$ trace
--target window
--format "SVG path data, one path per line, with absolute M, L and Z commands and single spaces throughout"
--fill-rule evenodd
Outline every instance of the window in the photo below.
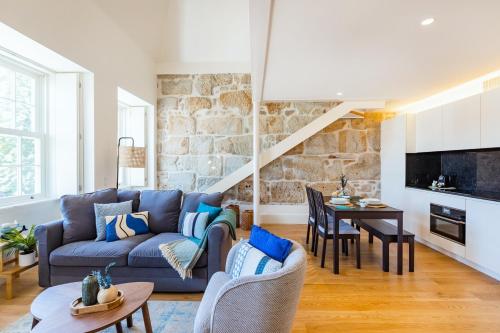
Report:
M 118 139 L 121 137 L 133 137 L 135 146 L 140 147 L 146 147 L 147 143 L 146 132 L 147 122 L 146 107 L 142 106 L 131 106 L 122 101 L 119 101 L 118 106 Z M 119 187 L 123 188 L 128 187 L 143 187 L 147 186 L 147 167 L 145 168 L 120 168 L 119 173 Z M 130 141 L 126 140 L 121 143 L 125 145 L 131 145 Z
M 45 78 L 44 74 L 0 56 L 0 205 L 24 199 L 31 199 L 43 195 L 45 186 L 44 175 L 44 104 Z

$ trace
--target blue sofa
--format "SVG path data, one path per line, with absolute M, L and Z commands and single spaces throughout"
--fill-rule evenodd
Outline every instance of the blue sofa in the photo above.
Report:
M 183 194 L 180 190 L 166 191 L 125 191 L 113 189 L 107 189 L 88 194 L 64 196 L 61 199 L 61 209 L 65 219 L 36 226 L 35 233 L 39 248 L 39 286 L 46 287 L 81 280 L 93 270 L 101 269 L 111 262 L 116 262 L 112 275 L 114 283 L 141 281 L 154 282 L 156 292 L 199 292 L 204 291 L 212 275 L 224 269 L 227 255 L 232 245 L 231 237 L 227 225 L 219 224 L 212 228 L 208 236 L 207 249 L 195 266 L 192 279 L 182 280 L 177 273 L 162 256 L 158 246 L 162 243 L 185 237 L 180 234 L 179 223 L 186 212 L 195 211 L 201 201 L 214 206 L 221 206 L 222 193 L 209 194 L 197 193 Z M 133 211 L 150 211 L 149 222 L 151 233 L 131 237 L 114 242 L 96 241 L 96 230 L 93 203 L 123 202 L 133 199 Z M 234 214 L 226 214 L 228 219 L 234 218 Z

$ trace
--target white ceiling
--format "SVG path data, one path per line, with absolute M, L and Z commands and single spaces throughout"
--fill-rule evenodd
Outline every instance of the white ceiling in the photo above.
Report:
M 92 0 L 111 20 L 158 63 L 170 63 L 174 64 L 191 63 L 249 63 L 250 59 L 248 0 L 110 0 Z
M 283 0 L 275 0 L 274 4 L 263 97 L 268 100 L 293 99 L 317 100 L 335 98 L 338 91 L 343 92 L 343 98 L 348 100 L 367 99 L 402 100 L 409 101 L 424 97 L 500 68 L 500 0 L 423 0 L 413 1 L 391 0 Z M 435 17 L 435 23 L 425 27 L 419 24 L 426 17 Z
M 264 100 L 307 100 L 338 99 L 337 92 L 343 92 L 342 98 L 348 100 L 380 99 L 398 102 L 408 102 L 425 97 L 500 68 L 500 0 L 420 0 L 416 1 L 388 0 L 274 0 L 263 95 Z M 250 54 L 265 55 L 265 50 L 250 50 L 249 33 L 257 28 L 249 26 L 249 0 L 92 0 L 113 21 L 158 63 L 169 63 L 168 70 L 187 63 L 197 63 L 199 69 L 211 63 L 223 64 L 217 70 L 225 69 L 224 64 L 250 62 Z M 424 27 L 419 23 L 426 17 L 435 17 L 435 24 Z M 251 22 L 263 22 L 261 17 Z M 263 16 L 258 11 L 251 14 Z M 265 48 L 267 44 L 263 43 L 259 47 Z

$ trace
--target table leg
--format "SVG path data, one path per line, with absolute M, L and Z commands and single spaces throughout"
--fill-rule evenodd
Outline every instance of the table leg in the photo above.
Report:
M 121 325 L 121 321 L 120 321 L 116 323 L 115 322 L 116 332 L 119 333 L 123 333 L 123 330 Z
M 143 319 L 146 332 L 147 333 L 153 333 L 152 327 L 149 314 L 149 311 L 148 306 L 146 301 L 142 306 Z
M 133 326 L 133 320 L 132 315 L 128 317 L 127 318 L 127 327 L 129 327 L 129 328 Z
M 13 279 L 12 275 L 8 275 L 4 278 L 6 279 L 5 288 L 6 293 L 5 296 L 6 299 L 9 300 L 13 298 Z
M 333 248 L 334 274 L 339 274 L 339 240 L 338 236 L 339 232 L 339 220 L 335 215 L 334 218 L 334 223 L 333 244 Z
M 403 272 L 403 217 L 402 213 L 400 214 L 399 214 L 397 219 L 398 225 L 397 247 L 397 274 L 402 276 Z
M 31 330 L 32 329 L 39 323 L 39 320 L 37 318 L 33 317 L 32 322 Z

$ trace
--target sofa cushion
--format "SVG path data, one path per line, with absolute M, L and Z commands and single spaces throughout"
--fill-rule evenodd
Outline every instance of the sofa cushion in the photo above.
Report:
M 140 200 L 140 196 L 141 192 L 137 190 L 118 190 L 117 192 L 118 202 L 123 202 L 127 201 L 132 200 L 132 212 L 138 212 L 139 210 Z
M 149 211 L 149 221 L 148 221 L 151 232 L 158 234 L 164 232 L 177 232 L 178 228 L 180 208 L 182 193 L 180 190 L 159 191 L 157 190 L 144 190 L 141 194 L 139 209 L 141 211 Z
M 141 235 L 133 236 L 125 239 L 113 242 L 96 242 L 93 240 L 73 242 L 62 246 L 51 252 L 49 261 L 51 265 L 60 266 L 81 266 L 85 267 L 92 266 L 105 266 L 111 262 L 115 261 L 117 266 L 126 266 L 129 252 L 141 243 L 153 236 L 152 234 L 145 234 Z
M 76 195 L 66 195 L 61 197 L 60 204 L 61 213 L 64 219 L 63 226 L 63 244 L 84 240 L 96 239 L 96 230 L 94 204 L 96 203 L 100 203 L 104 204 L 117 202 L 117 193 L 116 189 L 106 189 L 91 193 Z
M 193 192 L 184 194 L 182 202 L 182 207 L 179 219 L 179 221 L 184 221 L 184 215 L 188 212 L 196 212 L 200 203 L 203 202 L 208 205 L 218 207 L 220 207 L 223 199 L 223 194 L 219 192 L 209 194 Z M 181 232 L 180 227 L 180 223 L 178 232 Z
M 147 240 L 136 247 L 131 251 L 128 257 L 128 265 L 135 267 L 160 267 L 171 268 L 170 264 L 167 261 L 162 255 L 158 245 L 181 239 L 187 238 L 178 233 L 161 233 Z M 199 259 L 195 266 L 196 267 L 207 267 L 207 254 L 205 251 Z

